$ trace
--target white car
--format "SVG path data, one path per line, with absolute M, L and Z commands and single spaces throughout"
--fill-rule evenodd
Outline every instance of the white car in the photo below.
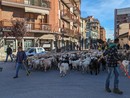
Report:
M 33 56 L 37 54 L 42 54 L 40 53 L 45 54 L 46 53 L 45 49 L 42 47 L 31 47 L 27 49 L 26 54 L 28 56 Z

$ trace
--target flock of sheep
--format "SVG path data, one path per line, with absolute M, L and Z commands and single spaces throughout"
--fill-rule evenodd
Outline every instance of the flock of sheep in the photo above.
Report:
M 27 58 L 27 62 L 26 63 L 28 67 L 34 70 L 44 70 L 45 72 L 50 69 L 59 69 L 60 73 L 60 76 L 64 76 L 66 75 L 68 70 L 70 69 L 71 70 L 78 70 L 84 72 L 86 72 L 92 74 L 94 73 L 95 75 L 99 74 L 99 73 L 102 69 L 103 71 L 106 70 L 107 72 L 107 65 L 105 56 L 104 58 L 102 58 L 99 62 L 98 60 L 101 56 L 103 53 L 103 51 L 93 50 L 90 50 L 86 51 L 78 51 L 72 52 L 58 53 L 54 53 L 40 54 L 33 56 L 31 56 Z M 123 57 L 124 56 L 126 57 L 127 54 L 123 54 L 126 52 L 121 52 L 123 51 L 119 52 L 120 57 L 124 58 L 122 60 L 122 64 L 123 64 L 126 71 L 129 72 L 129 61 L 128 59 Z

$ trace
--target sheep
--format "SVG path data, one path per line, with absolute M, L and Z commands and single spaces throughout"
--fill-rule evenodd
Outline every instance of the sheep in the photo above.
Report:
M 50 59 L 43 59 L 42 62 L 44 69 L 45 73 L 46 72 L 47 68 L 51 68 L 52 64 Z
M 69 60 L 69 64 L 72 64 L 73 69 L 78 69 L 76 68 L 80 65 L 80 61 L 82 60 L 78 59 L 80 60 L 74 60 L 76 61 Z
M 69 64 L 67 63 L 58 63 L 58 67 L 60 71 L 60 75 L 61 77 L 66 75 L 68 70 L 69 70 Z
M 91 58 L 89 57 L 81 61 L 80 62 L 80 66 L 82 67 L 82 71 L 85 72 L 87 69 L 88 71 L 89 64 L 90 66 Z
M 32 60 L 32 65 L 33 69 L 36 69 L 40 67 L 40 60 L 39 59 L 36 59 Z
M 127 60 L 123 60 L 122 63 L 124 67 L 124 68 L 129 74 L 129 65 L 130 61 Z M 126 76 L 126 73 L 125 74 Z
M 27 64 L 28 66 L 32 66 L 32 61 L 37 59 L 33 56 L 30 57 L 28 57 L 27 60 Z
M 96 75 L 99 73 L 100 69 L 100 65 L 97 59 L 95 57 L 93 60 L 92 58 L 90 65 L 89 66 L 90 72 L 92 75 L 94 70 L 95 74 Z

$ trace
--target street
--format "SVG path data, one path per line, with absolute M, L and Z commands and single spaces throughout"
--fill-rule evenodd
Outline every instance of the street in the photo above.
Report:
M 46 72 L 38 71 L 32 71 L 31 75 L 30 76 L 26 76 L 26 74 L 24 70 L 20 70 L 19 77 L 18 79 L 13 79 L 13 77 L 15 74 L 15 64 L 11 62 L 7 62 L 7 63 L 0 62 L 0 67 L 3 67 L 3 70 L 4 71 L 0 72 L 0 98 L 129 98 L 130 94 L 130 79 L 126 78 L 123 74 L 124 73 L 120 73 L 120 89 L 123 90 L 124 94 L 123 95 L 119 95 L 112 93 L 107 93 L 104 89 L 104 84 L 107 73 L 108 72 L 102 72 L 98 75 L 97 76 L 88 74 L 89 73 L 84 73 L 84 74 L 79 71 L 69 71 L 69 73 L 64 77 L 60 77 L 59 72 L 60 71 L 52 70 Z M 113 83 L 112 82 L 111 85 L 111 89 L 113 85 Z

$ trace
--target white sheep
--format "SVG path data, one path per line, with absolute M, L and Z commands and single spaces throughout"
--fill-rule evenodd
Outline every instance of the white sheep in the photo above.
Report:
M 80 60 L 74 60 L 76 61 L 69 60 L 69 64 L 72 64 L 73 69 L 78 69 L 76 68 L 80 65 L 80 61 L 82 60 L 78 59 Z
M 129 73 L 129 65 L 130 61 L 126 60 L 123 60 L 122 63 L 124 66 L 125 70 Z M 126 76 L 126 73 L 125 74 Z
M 36 59 L 32 61 L 33 70 L 34 69 L 36 69 L 40 67 L 40 59 Z
M 44 71 L 46 72 L 47 68 L 51 68 L 52 64 L 51 65 L 51 60 L 49 59 L 46 59 L 42 60 L 42 63 L 44 67 Z
M 80 65 L 82 68 L 82 69 L 84 73 L 87 69 L 88 71 L 89 64 L 90 66 L 91 59 L 92 58 L 88 57 L 87 58 L 81 61 L 80 60 Z
M 66 75 L 68 70 L 69 70 L 69 66 L 68 63 L 58 63 L 58 69 L 59 67 L 61 77 Z

